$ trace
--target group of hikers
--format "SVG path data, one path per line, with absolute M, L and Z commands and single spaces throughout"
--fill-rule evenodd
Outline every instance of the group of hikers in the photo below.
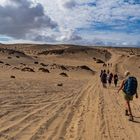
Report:
M 114 79 L 114 84 L 116 88 L 118 81 L 118 76 L 116 72 L 113 76 L 113 73 L 108 70 L 107 69 L 107 73 L 106 70 L 101 70 L 100 76 L 102 84 L 104 85 L 102 86 L 106 88 L 107 87 L 107 83 L 108 83 L 110 87 L 111 84 L 113 79 Z
M 112 68 L 112 63 L 106 63 L 108 64 L 104 63 L 103 62 L 103 67 L 107 67 L 111 66 Z
M 138 99 L 137 86 L 138 88 L 138 83 L 136 77 L 132 76 L 130 72 L 128 71 L 127 70 L 124 74 L 124 79 L 122 81 L 121 85 L 118 90 L 117 92 L 118 94 L 121 90 L 124 97 L 125 103 L 126 101 L 125 114 L 127 116 L 129 116 L 129 121 L 134 121 L 134 115 L 133 117 L 131 108 L 130 104 L 130 101 L 132 101 L 135 94 L 136 99 L 137 97 Z M 115 88 L 117 86 L 118 80 L 118 76 L 116 72 L 114 75 L 107 70 L 107 73 L 106 70 L 101 70 L 100 76 L 103 87 L 106 88 L 107 86 L 107 82 L 109 85 L 110 86 L 112 82 L 112 79 L 114 79 Z

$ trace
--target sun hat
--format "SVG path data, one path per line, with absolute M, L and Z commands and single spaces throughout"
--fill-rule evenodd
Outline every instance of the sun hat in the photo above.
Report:
M 127 70 L 124 74 L 125 77 L 129 76 L 130 74 L 129 70 L 128 72 Z

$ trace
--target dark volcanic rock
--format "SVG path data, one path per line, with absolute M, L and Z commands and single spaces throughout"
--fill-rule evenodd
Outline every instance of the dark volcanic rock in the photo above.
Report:
M 5 62 L 1 61 L 0 62 L 2 64 Z
M 20 58 L 20 56 L 16 56 L 16 58 Z
M 41 63 L 39 64 L 43 66 L 45 67 L 49 65 L 42 63 Z
M 20 63 L 21 65 L 26 66 L 26 64 L 22 63 Z
M 39 71 L 50 73 L 50 71 L 48 69 L 44 68 L 39 68 Z
M 63 72 L 59 74 L 62 76 L 67 77 L 69 76 L 65 73 Z
M 35 72 L 32 68 L 26 67 L 24 68 L 22 68 L 21 71 L 26 71 L 31 72 Z
M 21 69 L 17 67 L 15 67 L 12 69 L 19 70 Z
M 100 59 L 98 59 L 97 58 L 96 63 L 104 63 L 104 61 Z
M 11 75 L 11 77 L 9 77 L 15 79 L 15 76 Z
M 57 86 L 64 86 L 62 85 L 64 84 L 61 83 L 57 84 Z
M 92 69 L 85 65 L 82 66 L 78 66 L 78 68 L 80 68 L 84 70 L 91 71 L 93 74 L 94 72 Z
M 34 64 L 38 64 L 38 62 L 34 62 Z
M 58 49 L 54 50 L 44 51 L 40 53 L 37 54 L 42 55 L 42 54 L 45 55 L 52 54 L 59 55 L 63 54 L 65 50 L 66 49 Z
M 62 70 L 67 70 L 67 68 L 66 67 L 62 65 L 63 66 L 60 66 Z
M 11 59 L 13 57 L 8 57 L 8 59 Z
M 11 65 L 7 63 L 4 65 L 9 66 Z

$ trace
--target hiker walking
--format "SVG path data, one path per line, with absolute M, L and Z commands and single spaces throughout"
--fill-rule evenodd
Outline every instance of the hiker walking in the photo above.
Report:
M 107 73 L 107 82 L 109 81 L 109 77 L 110 73 L 109 75 L 110 72 L 108 68 Z
M 128 71 L 126 71 L 124 75 L 125 77 L 125 79 L 123 80 L 121 85 L 118 91 L 118 94 L 120 90 L 122 90 L 124 97 L 124 98 L 126 102 L 126 106 L 125 115 L 128 116 L 129 116 L 129 121 L 133 121 L 134 120 L 131 109 L 130 105 L 130 101 L 134 100 L 133 99 L 134 94 L 137 99 L 138 97 L 137 91 L 137 87 L 138 85 L 137 80 L 134 76 L 130 76 L 130 72 Z
M 103 67 L 106 67 L 108 65 L 104 63 L 103 62 Z
M 107 72 L 108 76 L 110 72 L 108 68 Z
M 110 72 L 108 80 L 109 86 L 111 85 L 113 77 L 113 74 L 111 73 Z
M 107 77 L 106 70 L 104 70 L 101 76 L 101 81 L 104 88 L 106 88 L 107 81 Z
M 117 85 L 118 81 L 118 77 L 117 72 L 114 76 L 114 82 L 115 88 Z

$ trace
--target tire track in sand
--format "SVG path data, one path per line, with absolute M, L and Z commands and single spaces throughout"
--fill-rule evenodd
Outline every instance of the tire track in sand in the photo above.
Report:
M 89 85 L 88 85 L 85 87 L 78 93 L 77 94 L 72 100 L 67 103 L 67 106 L 64 107 L 63 110 L 56 112 L 56 113 L 53 117 L 49 122 L 45 122 L 41 127 L 34 135 L 31 139 L 32 140 L 43 139 L 41 140 L 45 139 L 49 140 L 54 139 L 58 140 L 59 139 L 65 139 L 65 134 L 66 136 L 67 129 L 71 123 L 71 121 L 75 113 L 75 111 L 81 100 L 81 99 L 89 87 Z M 52 129 L 56 131 L 52 131 L 52 133 L 48 134 L 47 133 L 49 129 L 49 128 L 53 128 L 55 125 L 55 129 Z M 57 114 L 61 114 L 60 113 L 64 115 L 65 117 L 60 116 Z M 61 121 L 61 126 L 60 124 Z M 59 117 L 59 120 L 58 118 Z
M 65 139 L 71 140 L 75 140 L 86 139 L 84 138 L 88 139 L 85 134 L 91 134 L 90 137 L 92 138 L 93 133 L 92 132 L 92 128 L 94 127 L 92 121 L 93 116 L 94 118 L 94 109 L 95 111 L 94 101 L 95 103 L 98 96 L 97 92 L 98 82 L 94 82 L 97 81 L 97 77 L 96 76 L 92 77 L 96 79 L 93 80 L 93 79 L 88 83 L 88 87 L 83 92 L 83 96 L 79 99 L 78 103 L 79 102 L 76 108 L 76 110 L 74 114 L 70 124 L 68 128 L 67 129 L 65 136 Z

